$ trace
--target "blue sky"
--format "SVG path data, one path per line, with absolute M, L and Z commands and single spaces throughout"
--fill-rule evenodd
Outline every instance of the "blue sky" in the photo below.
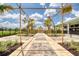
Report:
M 46 16 L 51 16 L 52 20 L 53 22 L 54 20 L 55 25 L 60 23 L 61 17 L 60 13 L 57 13 L 60 11 L 56 9 L 49 9 L 51 10 L 47 9 L 42 10 L 44 9 L 37 10 L 35 9 L 26 9 L 24 10 L 26 14 L 22 14 L 22 18 L 27 18 L 27 15 L 29 15 L 29 17 L 35 19 L 35 25 L 36 27 L 40 26 L 44 27 L 44 20 L 48 17 Z M 5 14 L 1 15 L 0 16 L 0 25 L 1 23 L 0 27 L 14 28 L 19 27 L 19 10 L 11 10 L 13 11 L 5 12 Z M 23 2 L 22 7 L 31 8 L 61 8 L 61 4 L 59 3 L 24 3 Z M 73 3 L 72 5 L 71 3 L 73 10 L 72 8 L 72 12 L 65 15 L 64 16 L 64 21 L 68 21 L 79 16 L 79 4 L 77 3 Z M 17 7 L 16 3 L 6 3 L 9 5 L 14 6 L 12 7 Z M 23 27 L 27 25 L 27 22 L 25 25 L 22 21 L 22 25 Z M 28 21 L 27 19 L 26 21 Z

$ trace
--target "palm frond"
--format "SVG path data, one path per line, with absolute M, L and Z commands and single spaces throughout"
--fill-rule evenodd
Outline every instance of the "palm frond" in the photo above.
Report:
M 0 5 L 0 12 L 1 14 L 5 12 L 6 11 L 13 10 L 13 7 L 12 6 L 3 4 L 4 5 Z

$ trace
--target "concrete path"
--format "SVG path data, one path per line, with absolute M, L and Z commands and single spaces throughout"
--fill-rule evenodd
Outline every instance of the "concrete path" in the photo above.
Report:
M 38 33 L 32 37 L 22 45 L 23 49 L 24 56 L 74 56 L 72 54 L 61 46 L 55 41 L 53 40 L 45 34 L 43 33 Z M 19 51 L 21 51 L 21 47 L 18 48 L 18 49 L 13 52 L 10 56 L 22 56 L 22 53 Z

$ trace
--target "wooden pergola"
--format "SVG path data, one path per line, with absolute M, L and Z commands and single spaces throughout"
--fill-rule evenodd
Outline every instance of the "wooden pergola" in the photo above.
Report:
M 17 7 L 13 7 L 13 9 L 18 9 L 20 14 L 19 19 L 20 17 L 20 43 L 22 43 L 22 37 L 21 32 L 22 28 L 21 23 L 22 25 L 22 18 L 21 17 L 22 13 L 26 14 L 27 15 L 29 19 L 29 14 L 28 16 L 25 12 L 24 10 L 29 9 L 34 9 L 38 10 L 45 9 L 56 9 L 61 10 L 61 14 L 62 19 L 60 20 L 62 24 L 61 26 L 62 30 L 62 37 L 61 38 L 62 42 L 60 43 L 63 43 L 64 37 L 63 39 L 64 34 L 63 29 L 64 31 L 63 25 L 64 25 L 63 21 L 64 17 L 64 12 L 63 14 L 64 10 L 61 9 L 65 8 L 63 7 L 63 3 L 61 4 L 61 8 L 32 8 L 22 7 L 22 4 L 20 3 L 15 5 L 17 5 Z M 21 47 L 21 51 L 23 56 L 24 56 L 23 49 L 23 47 Z

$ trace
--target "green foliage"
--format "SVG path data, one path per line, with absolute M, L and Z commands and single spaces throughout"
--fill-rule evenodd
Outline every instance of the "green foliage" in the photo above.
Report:
M 11 46 L 13 46 L 17 44 L 17 41 L 12 41 L 11 44 Z
M 28 24 L 29 26 L 33 26 L 35 22 L 34 19 L 29 19 Z
M 0 31 L 0 37 L 5 36 L 7 36 L 17 34 L 17 32 L 13 31 L 2 31 L 4 32 Z
M 11 46 L 12 41 L 10 40 L 5 42 L 7 46 Z
M 46 19 L 44 24 L 47 26 L 50 26 L 51 25 L 51 21 L 48 17 L 48 19 Z
M 13 6 L 3 4 L 1 5 L 0 3 L 0 12 L 1 14 L 5 12 L 6 11 L 14 9 L 11 7 Z
M 59 29 L 57 30 L 56 31 L 56 32 L 61 34 L 61 30 Z
M 0 52 L 4 52 L 6 49 L 6 47 L 5 46 L 1 46 L 0 48 Z
M 76 46 L 79 46 L 79 42 L 74 42 L 73 40 L 71 41 L 72 43 L 73 44 Z
M 17 41 L 13 41 L 9 40 L 5 42 L 7 46 L 12 46 L 16 45 Z
M 6 41 L 1 41 L 0 44 L 0 52 L 2 52 L 6 50 L 7 46 L 5 42 Z
M 6 41 L 1 41 L 0 44 L 0 52 L 2 52 L 6 50 L 8 49 L 6 48 L 13 46 L 17 44 L 17 41 L 13 41 L 10 40 Z
M 73 48 L 77 49 L 75 50 L 78 51 L 79 51 L 79 42 L 76 42 L 72 40 L 70 43 L 70 47 Z
M 33 27 L 35 23 L 35 20 L 33 19 L 29 19 L 27 27 L 28 28 L 28 32 L 31 33 L 33 32 Z
M 72 11 L 72 6 L 71 5 L 67 5 L 61 9 L 62 13 L 64 14 L 68 13 Z
M 51 28 L 50 27 L 52 24 L 51 18 L 49 16 L 44 22 L 45 26 L 47 26 L 48 30 L 45 32 L 49 34 L 50 32 L 51 34 Z

